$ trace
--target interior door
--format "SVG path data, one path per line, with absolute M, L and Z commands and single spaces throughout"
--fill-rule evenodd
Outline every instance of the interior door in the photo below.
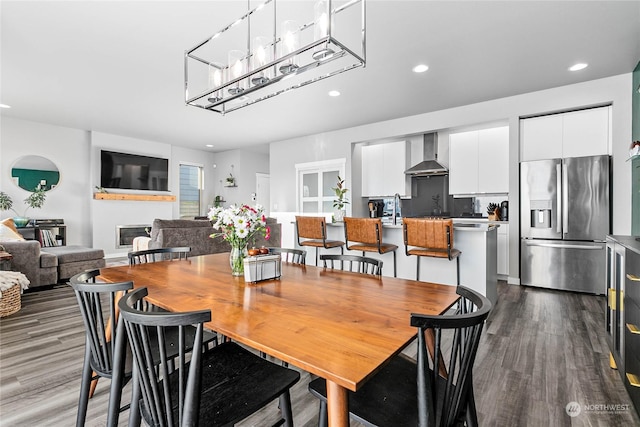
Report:
M 263 206 L 265 215 L 269 217 L 270 211 L 270 175 L 262 173 L 256 173 L 256 203 Z

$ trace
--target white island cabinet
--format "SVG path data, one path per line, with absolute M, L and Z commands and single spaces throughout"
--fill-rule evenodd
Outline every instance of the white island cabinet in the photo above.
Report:
M 497 300 L 497 225 L 489 224 L 480 224 L 458 223 L 454 222 L 454 247 L 462 252 L 460 256 L 460 284 L 475 290 L 486 296 L 495 304 Z M 383 242 L 398 245 L 396 254 L 397 260 L 397 277 L 415 280 L 417 256 L 406 256 L 405 251 L 402 224 L 397 225 L 383 225 Z M 456 286 L 456 261 L 449 259 L 421 257 L 420 280 L 430 282 L 452 285 Z M 388 253 L 383 255 L 375 253 L 367 253 L 366 256 L 383 260 L 383 275 L 393 277 L 393 253 Z M 343 223 L 327 224 L 327 238 L 333 240 L 345 240 Z M 309 265 L 315 264 L 315 257 L 312 251 L 306 258 Z M 321 248 L 319 253 L 340 253 L 339 249 L 326 250 Z M 349 251 L 345 249 L 345 254 L 363 255 L 361 252 Z

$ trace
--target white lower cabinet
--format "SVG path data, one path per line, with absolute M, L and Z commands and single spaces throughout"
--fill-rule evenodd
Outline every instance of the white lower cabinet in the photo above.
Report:
M 509 272 L 509 224 L 501 224 L 498 228 L 497 237 L 497 275 L 503 275 L 508 276 Z

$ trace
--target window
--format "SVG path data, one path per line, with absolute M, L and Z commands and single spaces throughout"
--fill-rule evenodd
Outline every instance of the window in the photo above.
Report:
M 180 194 L 179 198 L 180 206 L 180 217 L 195 217 L 201 215 L 200 209 L 201 203 L 201 198 L 203 186 L 203 168 L 201 165 L 187 164 L 180 164 Z
M 336 193 L 331 189 L 336 186 L 338 175 L 344 179 L 346 159 L 339 159 L 308 163 L 296 164 L 297 186 L 297 190 L 296 207 L 298 212 L 306 214 L 312 214 L 331 213 L 334 211 L 333 202 Z

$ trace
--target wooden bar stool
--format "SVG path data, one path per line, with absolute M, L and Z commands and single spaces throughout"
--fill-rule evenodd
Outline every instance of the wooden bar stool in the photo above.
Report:
M 376 252 L 380 254 L 384 254 L 389 252 L 393 252 L 394 274 L 396 278 L 396 251 L 399 246 L 382 242 L 382 222 L 380 218 L 362 218 L 344 217 L 344 223 L 345 237 L 347 249 L 352 250 L 362 251 L 364 256 L 366 252 Z M 350 241 L 356 243 L 349 246 Z
M 326 239 L 326 221 L 325 217 L 296 216 L 296 230 L 298 245 L 303 246 L 316 247 L 316 267 L 318 264 L 318 248 L 321 247 L 327 249 L 340 247 L 341 253 L 342 255 L 344 250 L 343 247 L 345 243 L 341 241 Z M 301 238 L 307 240 L 300 240 Z
M 450 260 L 456 259 L 456 264 L 457 285 L 460 285 L 460 274 L 459 257 L 461 252 L 453 247 L 453 221 L 449 219 L 409 218 L 403 218 L 403 232 L 404 236 L 405 252 L 407 256 L 413 255 L 417 256 L 417 269 L 416 280 L 419 280 L 420 264 L 420 257 L 425 257 L 446 258 Z

